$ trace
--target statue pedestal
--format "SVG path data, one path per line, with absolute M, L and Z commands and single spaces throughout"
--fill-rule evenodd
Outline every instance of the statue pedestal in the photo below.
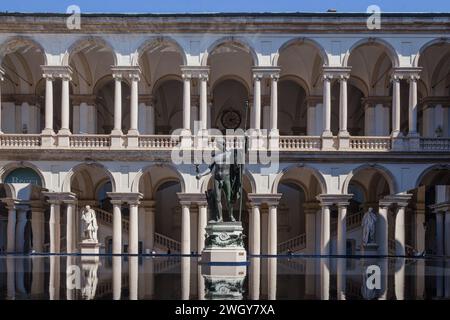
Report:
M 213 300 L 218 299 L 223 300 L 221 299 L 239 300 L 243 299 L 244 288 L 243 287 L 246 274 L 247 265 L 220 265 L 202 264 L 201 271 L 205 284 L 204 298 Z
M 205 247 L 202 253 L 201 263 L 217 262 L 222 263 L 246 263 L 247 259 L 246 252 L 244 248 L 243 235 L 242 233 L 243 229 L 241 222 L 222 222 L 220 223 L 208 223 L 205 229 L 206 233 L 205 243 Z
M 362 254 L 367 256 L 371 256 L 378 255 L 378 244 L 374 243 L 368 243 L 370 244 L 362 245 Z
M 82 256 L 81 258 L 82 262 L 95 262 L 99 261 L 100 244 L 98 242 L 90 241 L 82 241 L 80 244 L 80 252 Z

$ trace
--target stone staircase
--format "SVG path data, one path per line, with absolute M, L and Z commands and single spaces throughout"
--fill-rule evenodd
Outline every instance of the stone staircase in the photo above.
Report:
M 161 252 L 166 252 L 169 247 L 172 253 L 177 253 L 181 251 L 181 242 L 175 240 L 171 238 L 161 234 L 155 232 L 154 240 L 155 250 Z M 97 207 L 92 207 L 96 212 L 98 222 L 105 225 L 112 227 L 113 221 L 113 214 L 109 212 Z M 122 217 L 122 224 L 123 232 L 128 233 L 129 231 L 129 222 L 127 218 Z

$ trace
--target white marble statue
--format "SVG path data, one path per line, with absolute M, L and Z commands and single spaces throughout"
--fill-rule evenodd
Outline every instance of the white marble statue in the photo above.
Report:
M 97 234 L 98 226 L 95 211 L 88 205 L 86 205 L 82 212 L 82 218 L 81 216 L 83 231 L 84 239 L 82 240 L 86 241 L 93 242 L 98 242 Z
M 372 207 L 370 207 L 366 213 L 364 215 L 362 221 L 362 241 L 363 245 L 372 244 L 370 243 L 375 243 L 375 228 L 377 219 L 377 215 L 374 211 Z

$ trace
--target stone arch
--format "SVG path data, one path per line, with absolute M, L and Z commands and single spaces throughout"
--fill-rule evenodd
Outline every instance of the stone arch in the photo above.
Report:
M 242 47 L 249 52 L 252 57 L 253 63 L 254 66 L 258 66 L 259 62 L 258 57 L 254 49 L 250 43 L 244 38 L 242 37 L 231 36 L 227 36 L 218 39 L 211 44 L 207 49 L 202 58 L 201 63 L 202 66 L 207 66 L 208 64 L 208 58 L 211 52 L 212 52 L 217 48 L 222 45 L 228 43 L 233 43 L 237 44 Z
M 153 163 L 139 170 L 132 182 L 131 187 L 131 191 L 136 193 L 139 192 L 139 187 L 142 177 L 152 169 L 158 167 L 163 167 L 168 169 L 173 172 L 178 179 L 181 187 L 181 192 L 185 192 L 186 188 L 186 184 L 185 180 L 181 174 L 176 167 L 170 164 L 166 163 Z M 165 179 L 165 178 L 158 180 L 153 189 L 153 190 L 157 190 L 156 186 L 157 187 L 161 186 L 162 183 L 172 180 L 173 181 L 173 177 L 168 178 L 170 179 Z
M 345 67 L 347 67 L 350 56 L 353 50 L 365 44 L 377 44 L 385 48 L 388 55 L 391 60 L 392 66 L 395 67 L 399 67 L 400 65 L 399 58 L 397 53 L 393 46 L 387 41 L 383 39 L 377 38 L 364 38 L 355 42 L 347 51 L 344 57 L 342 64 Z
M 373 169 L 378 171 L 386 180 L 389 186 L 390 194 L 394 194 L 398 193 L 398 184 L 394 176 L 388 169 L 383 166 L 376 164 L 364 164 L 350 171 L 347 176 L 342 186 L 342 191 L 341 189 L 342 194 L 347 194 L 349 185 L 352 179 L 357 173 L 366 169 Z
M 315 168 L 311 166 L 303 164 L 294 164 L 288 166 L 280 171 L 276 176 L 273 182 L 272 187 L 271 189 L 273 194 L 276 194 L 278 189 L 279 184 L 285 174 L 289 171 L 293 169 L 298 168 L 300 169 L 303 168 L 311 171 L 312 175 L 315 177 L 319 184 L 320 189 L 322 194 L 326 194 L 327 192 L 327 185 L 325 179 L 321 173 Z
M 215 80 L 214 83 L 211 84 L 211 88 L 210 92 L 214 92 L 214 90 L 218 85 L 227 80 L 233 80 L 238 82 L 244 86 L 249 94 L 251 93 L 251 89 L 248 83 L 241 77 L 237 75 L 225 75 Z
M 187 59 L 185 50 L 183 48 L 176 40 L 169 36 L 159 36 L 157 37 L 153 37 L 149 39 L 144 40 L 138 47 L 133 55 L 131 62 L 133 66 L 138 66 L 140 57 L 149 49 L 153 46 L 157 46 L 162 44 L 167 43 L 174 46 L 178 51 L 182 57 L 183 65 L 187 65 Z
M 425 50 L 434 45 L 439 44 L 437 45 L 441 44 L 450 43 L 450 39 L 445 37 L 443 38 L 439 38 L 433 39 L 427 42 L 423 45 L 420 48 L 415 57 L 413 61 L 413 67 L 417 67 L 419 66 L 420 56 L 422 55 Z
M 91 163 L 83 162 L 85 163 L 80 163 L 70 169 L 67 174 L 62 184 L 62 191 L 65 192 L 70 192 L 71 190 L 71 184 L 72 180 L 76 173 L 87 167 L 94 167 L 103 171 L 109 178 L 111 182 L 112 188 L 112 192 L 116 192 L 117 188 L 117 185 L 115 180 L 112 174 L 103 164 L 97 163 Z
M 310 87 L 309 87 L 307 82 L 302 78 L 296 75 L 292 74 L 287 74 L 280 77 L 280 78 L 278 82 L 279 83 L 283 81 L 291 81 L 297 84 L 305 90 L 307 96 L 311 95 L 310 94 Z
M 69 64 L 71 55 L 72 55 L 85 48 L 86 48 L 86 44 L 89 45 L 99 45 L 105 47 L 111 52 L 115 66 L 118 64 L 118 58 L 116 53 L 112 45 L 108 41 L 101 37 L 97 36 L 86 36 L 76 40 L 75 42 L 71 44 L 64 54 L 62 61 L 62 65 L 68 66 Z
M 8 54 L 14 52 L 18 45 L 23 44 L 27 44 L 32 45 L 38 48 L 38 49 L 42 54 L 44 60 L 44 64 L 47 65 L 47 57 L 46 52 L 41 44 L 35 40 L 30 37 L 24 36 L 13 36 L 4 41 L 0 46 L 0 66 L 3 61 L 3 58 Z
M 428 167 L 421 172 L 415 182 L 414 187 L 416 188 L 420 187 L 421 183 L 426 176 L 430 173 L 435 170 L 446 170 L 450 172 L 450 166 L 445 164 L 433 164 Z
M 41 170 L 35 165 L 29 162 L 23 161 L 19 162 L 15 162 L 9 163 L 1 168 L 0 169 L 0 183 L 4 183 L 3 182 L 6 176 L 14 170 L 20 168 L 28 168 L 33 170 L 40 178 L 42 186 L 40 186 L 44 189 L 46 189 L 47 183 Z
M 323 46 L 313 39 L 300 37 L 301 38 L 297 38 L 291 39 L 282 44 L 274 56 L 272 63 L 273 66 L 278 66 L 278 60 L 281 52 L 289 46 L 298 44 L 299 45 L 304 44 L 308 44 L 312 46 L 318 50 L 319 54 L 322 59 L 323 63 L 325 66 L 329 65 L 329 61 L 327 53 L 323 47 Z
M 171 81 L 177 81 L 182 82 L 182 78 L 178 75 L 174 74 L 169 74 L 162 77 L 161 77 L 154 82 L 152 89 L 152 94 L 155 95 L 157 90 L 166 82 Z

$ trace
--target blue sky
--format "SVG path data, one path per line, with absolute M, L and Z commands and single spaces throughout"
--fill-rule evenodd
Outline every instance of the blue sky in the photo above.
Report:
M 230 0 L 110 0 L 106 1 L 84 0 L 19 0 L 13 1 L 1 0 L 0 11 L 17 12 L 66 12 L 68 5 L 78 5 L 82 12 L 149 13 L 218 12 L 293 12 L 297 11 L 310 12 L 324 12 L 331 7 L 340 12 L 365 12 L 368 6 L 374 4 L 378 5 L 382 12 L 450 12 L 450 0 L 342 0 L 338 1 L 326 0 Z

